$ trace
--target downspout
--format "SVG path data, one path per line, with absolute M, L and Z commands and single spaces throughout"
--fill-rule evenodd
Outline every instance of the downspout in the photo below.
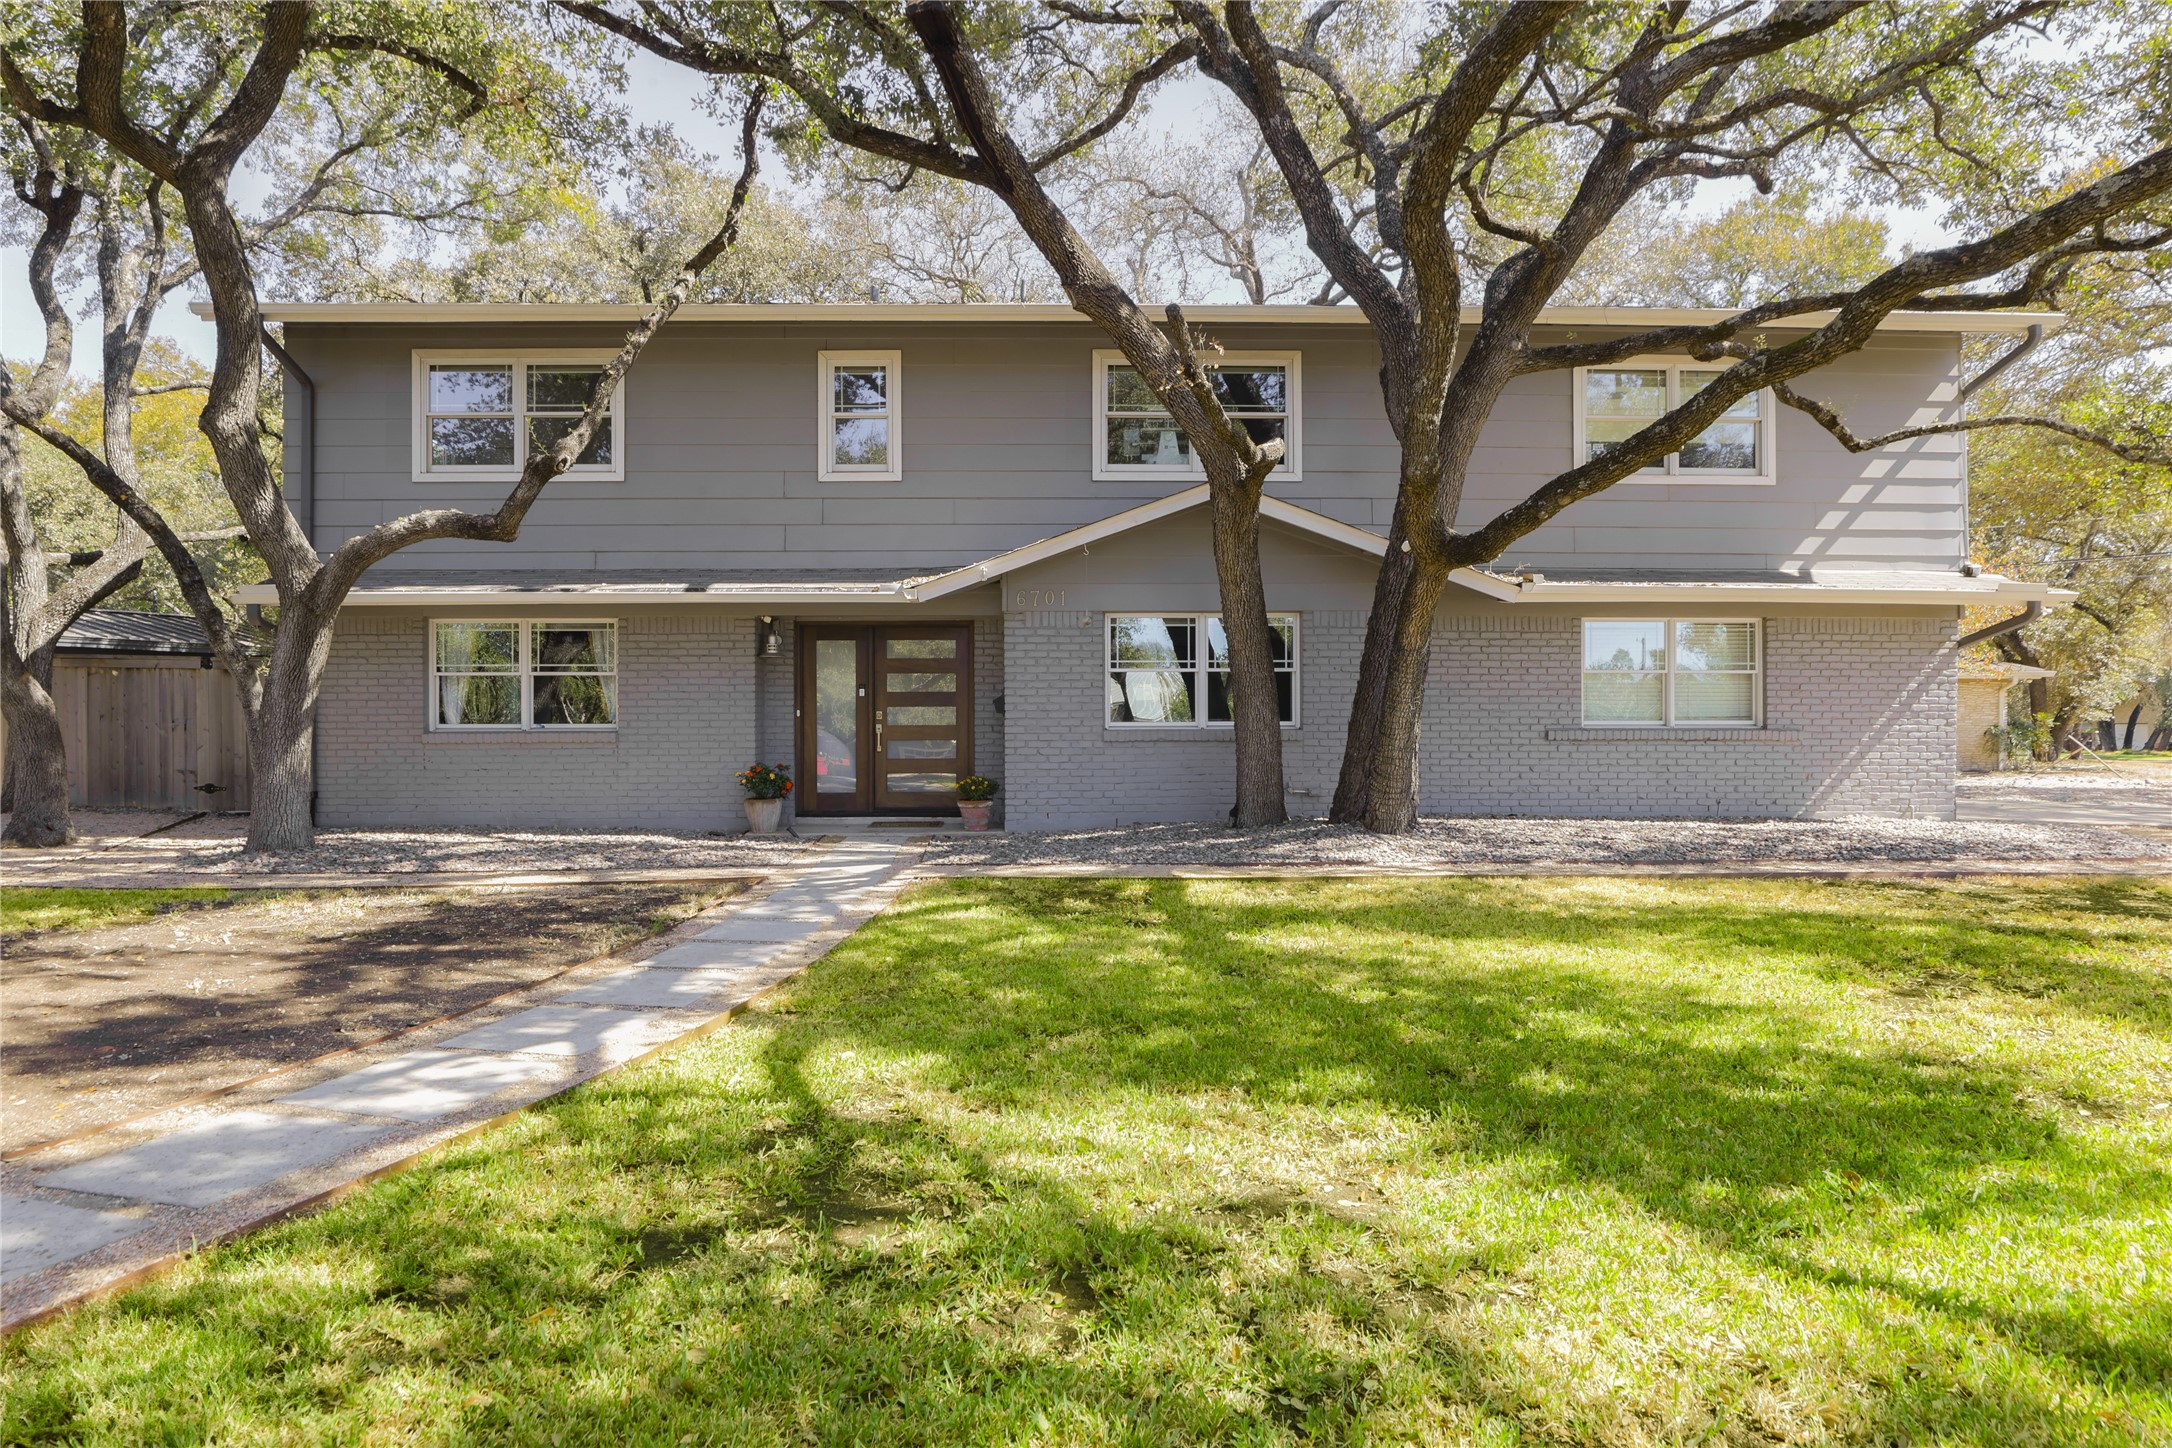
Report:
M 266 326 L 260 325 L 260 335 L 265 348 L 275 357 L 285 373 L 304 392 L 304 436 L 299 447 L 282 449 L 287 456 L 299 455 L 299 479 L 282 477 L 282 492 L 314 551 L 314 462 L 317 391 L 313 380 Z M 309 795 L 309 819 L 313 830 L 318 822 L 319 732 L 313 720 L 310 735 L 311 788 Z M 302 507 L 294 508 L 298 497 Z
M 2032 623 L 2042 616 L 2044 606 L 2041 601 L 2029 601 L 2021 614 L 1966 634 L 1956 641 L 1955 647 L 1957 652 L 1979 643 L 1989 641 L 2016 631 Z
M 297 514 L 306 536 L 314 549 L 314 454 L 317 395 L 314 381 L 266 327 L 261 329 L 262 341 L 290 378 L 299 385 L 304 395 L 304 438 L 299 450 L 301 507 Z M 294 478 L 285 478 L 282 487 L 291 509 L 297 496 Z M 285 449 L 291 454 L 298 449 Z

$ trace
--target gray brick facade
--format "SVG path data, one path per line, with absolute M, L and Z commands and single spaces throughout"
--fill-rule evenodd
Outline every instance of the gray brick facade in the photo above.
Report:
M 1431 666 L 1420 765 L 1421 808 L 1431 814 L 1693 817 L 1826 817 L 1855 814 L 1952 818 L 1955 667 L 1951 619 L 1902 616 L 1778 618 L 1766 620 L 1766 727 L 1758 730 L 1622 730 L 1581 728 L 1579 621 L 1574 617 L 1444 617 Z M 1102 727 L 1100 616 L 1076 613 L 1013 613 L 1005 622 L 1015 697 L 1009 718 L 1010 826 L 1022 830 L 1223 817 L 1232 794 L 1233 742 L 1226 731 L 1125 730 Z M 1292 815 L 1323 814 L 1331 798 L 1363 629 L 1355 613 L 1305 617 L 1302 651 L 1303 726 L 1286 734 L 1285 768 Z
M 619 728 L 608 733 L 434 732 L 428 729 L 428 617 L 420 611 L 348 610 L 338 622 L 319 709 L 318 818 L 328 826 L 411 826 L 509 825 L 585 828 L 644 826 L 677 829 L 743 829 L 746 823 L 733 776 L 753 756 L 758 739 L 753 620 L 697 610 L 623 612 L 619 616 Z
M 1419 767 L 1421 806 L 1429 814 L 1741 817 L 1824 817 L 1859 814 L 1952 818 L 1956 693 L 1953 609 L 1780 615 L 1764 618 L 1763 729 L 1594 729 L 1581 726 L 1580 620 L 1567 611 L 1443 613 L 1436 633 Z M 611 734 L 433 732 L 426 728 L 428 617 L 422 610 L 351 610 L 340 619 L 320 713 L 319 818 L 328 825 L 505 825 L 739 830 L 745 823 L 732 775 L 755 759 L 795 763 L 795 619 L 780 616 L 781 653 L 760 656 L 757 619 L 705 609 L 652 607 L 620 613 L 620 728 Z M 1105 724 L 1104 609 L 1021 609 L 975 621 L 975 769 L 1003 780 L 1004 823 L 1013 830 L 1225 818 L 1232 795 L 1234 743 L 1227 729 L 1125 728 Z M 1300 610 L 1299 724 L 1285 733 L 1285 770 L 1292 815 L 1324 814 L 1333 791 L 1365 620 L 1356 610 Z
M 1765 728 L 1754 730 L 1582 729 L 1580 633 L 1577 617 L 1443 617 L 1434 645 L 1420 767 L 1422 809 L 1429 813 L 1493 815 L 1756 817 L 1827 817 L 1856 814 L 1952 818 L 1954 807 L 1953 766 L 1956 670 L 1951 609 L 1942 616 L 1773 617 L 1765 619 Z
M 616 732 L 433 731 L 428 728 L 428 616 L 424 611 L 349 610 L 339 618 L 320 709 L 318 774 L 319 820 L 326 825 L 605 827 L 738 830 L 746 826 L 734 775 L 755 761 L 793 764 L 796 778 L 796 619 L 776 616 L 782 647 L 773 657 L 759 654 L 759 619 L 725 616 L 711 607 L 618 612 L 620 721 Z M 975 621 L 975 769 L 1000 779 L 1004 772 L 1004 719 L 994 703 L 1004 688 L 1004 643 L 1000 626 L 987 619 Z M 547 613 L 512 609 L 496 617 L 544 617 Z
M 1104 615 L 1080 610 L 1008 613 L 1004 631 L 1010 698 L 1005 730 L 1006 826 L 1019 830 L 1225 818 L 1233 801 L 1234 743 L 1229 729 L 1110 727 L 1105 724 Z M 1298 726 L 1285 731 L 1285 781 L 1293 815 L 1324 813 L 1332 796 L 1365 621 L 1356 612 L 1306 615 L 1301 624 Z

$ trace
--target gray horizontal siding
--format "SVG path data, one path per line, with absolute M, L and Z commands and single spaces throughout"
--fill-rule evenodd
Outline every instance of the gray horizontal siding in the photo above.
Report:
M 692 323 L 669 326 L 628 378 L 624 482 L 562 480 L 551 484 L 514 544 L 435 542 L 402 555 L 409 567 L 773 567 L 781 554 L 809 567 L 938 566 L 969 562 L 1168 494 L 1182 482 L 1091 479 L 1090 354 L 1108 343 L 1089 325 L 891 326 L 856 329 Z M 1754 569 L 1826 561 L 1919 568 L 1952 566 L 1965 555 L 1963 464 L 1959 441 L 1937 438 L 1855 458 L 1804 418 L 1782 411 L 1776 484 L 1622 485 L 1571 507 L 1502 560 L 1562 572 L 1579 565 Z M 551 326 L 417 327 L 294 325 L 287 342 L 318 383 L 315 536 L 320 548 L 422 506 L 495 507 L 504 485 L 410 479 L 411 352 L 416 348 L 533 349 L 610 345 L 614 329 Z M 1359 329 L 1221 327 L 1230 348 L 1303 353 L 1303 477 L 1275 481 L 1274 495 L 1383 532 L 1392 512 L 1397 453 L 1379 404 L 1376 353 Z M 903 352 L 903 481 L 818 482 L 815 470 L 816 353 L 859 347 Z M 1522 377 L 1505 394 L 1474 455 L 1458 524 L 1478 525 L 1571 463 L 1571 374 Z M 1952 388 L 1958 355 L 1952 337 L 1882 336 L 1865 353 L 1802 383 L 1866 433 L 1921 420 Z

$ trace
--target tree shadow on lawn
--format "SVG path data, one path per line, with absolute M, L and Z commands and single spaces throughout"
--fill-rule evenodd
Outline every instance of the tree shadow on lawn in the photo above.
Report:
M 1586 951 L 1637 938 L 1661 941 L 1690 969 L 1763 954 L 1777 970 L 1799 960 L 1821 976 L 1909 982 L 1957 968 L 1981 991 L 2010 991 L 2156 1034 L 2172 1009 L 2157 976 L 2105 960 L 2086 931 L 1979 921 L 1815 914 L 1721 898 L 1710 906 L 1584 907 L 1536 928 L 1528 905 L 1464 903 L 1449 924 L 1457 940 L 1492 957 L 1444 969 L 1384 942 L 1425 933 L 1428 886 L 1393 892 L 1380 905 L 1330 906 L 1336 938 L 1305 934 L 1287 898 L 1251 905 L 1226 892 L 1203 904 L 1175 882 L 1153 884 L 1078 935 L 1078 921 L 1110 913 L 1106 892 L 1040 885 L 995 894 L 1018 914 L 1006 950 L 959 958 L 953 943 L 989 929 L 979 900 L 909 896 L 880 939 L 899 954 L 893 969 L 819 975 L 804 999 L 872 1049 L 939 1063 L 927 1071 L 967 1100 L 998 1105 L 1119 1088 L 1177 1093 L 1236 1088 L 1258 1098 L 1374 1103 L 1447 1123 L 1448 1145 L 1483 1155 L 1544 1156 L 1562 1181 L 1594 1183 L 1788 1273 L 1836 1280 L 1784 1247 L 1882 1204 L 1910 1228 L 1958 1233 L 1992 1211 L 2072 1218 L 2139 1212 L 2172 1199 L 2172 1170 L 2105 1153 L 2023 1098 L 2045 1084 L 2035 1077 L 1918 1047 L 1885 1049 L 1814 1023 L 1793 1006 L 1709 999 L 1677 979 L 1646 986 L 1578 963 Z M 1978 1319 L 2099 1375 L 2172 1383 L 2172 1330 L 2107 1341 L 2079 1309 L 2067 1314 L 2017 1314 L 1896 1283 L 1875 1284 L 1943 1311 Z M 2088 888 L 2083 909 L 2162 908 L 2163 891 Z M 1035 915 L 1069 917 L 1071 936 L 1032 929 Z M 1988 1164 L 2026 1167 L 1993 1184 L 1978 1175 Z
M 1822 973 L 1874 974 L 1895 940 L 1921 942 L 1921 921 L 1810 918 L 1719 897 L 1711 907 L 1592 904 L 1551 911 L 1492 887 L 1374 889 L 1369 897 L 1039 882 L 913 893 L 796 987 L 783 1012 L 568 1099 L 348 1202 L 214 1255 L 212 1265 L 82 1313 L 86 1341 L 139 1333 L 125 1386 L 74 1377 L 65 1322 L 8 1350 L 58 1359 L 10 1398 L 13 1434 L 82 1432 L 132 1393 L 166 1400 L 133 1424 L 410 1422 L 422 1437 L 704 1442 L 808 1434 L 827 1441 L 1341 1439 L 1450 1412 L 1463 1429 L 1584 1441 L 1680 1428 L 1518 1376 L 1514 1343 L 1434 1320 L 1459 1308 L 1435 1282 L 1344 1280 L 1330 1265 L 1339 1253 L 1397 1256 L 1396 1227 L 1269 1201 L 1228 1212 L 1135 1212 L 1061 1173 L 992 1157 L 893 1098 L 818 1090 L 808 1067 L 850 1050 L 978 1115 L 1165 1094 L 1243 1093 L 1256 1102 L 1381 1107 L 1436 1126 L 1435 1149 L 1512 1163 L 1535 1182 L 1601 1188 L 1809 1291 L 1882 1292 L 2007 1336 L 2021 1352 L 2065 1360 L 1979 1401 L 1981 1366 L 1848 1362 L 1874 1419 L 1849 1437 L 2051 1442 L 2120 1437 L 2057 1380 L 2161 1394 L 2172 1377 L 2161 1330 L 2108 1339 L 2082 1310 L 2032 1314 L 1819 1264 L 1812 1245 L 1883 1200 L 1957 1234 L 1990 1208 L 2045 1217 L 2143 1211 L 2172 1195 L 2169 1177 L 2067 1133 L 2013 1073 L 1879 1048 L 1823 1027 L 1793 1003 L 1713 1000 L 1682 973 L 1764 951 Z M 1957 924 L 1956 944 L 2040 974 L 2108 972 L 2111 999 L 2129 989 L 2080 936 Z M 1680 956 L 1673 980 L 1597 968 L 1588 954 L 1638 931 Z M 1516 1272 L 1512 1252 L 1466 1264 L 1479 1297 Z M 2087 1189 L 1972 1182 L 1993 1162 Z M 1473 953 L 1444 963 L 1413 943 L 1450 934 Z M 1244 1254 L 1237 1235 L 1277 1234 L 1275 1252 Z M 1737 1404 L 1709 1410 L 1734 1435 Z

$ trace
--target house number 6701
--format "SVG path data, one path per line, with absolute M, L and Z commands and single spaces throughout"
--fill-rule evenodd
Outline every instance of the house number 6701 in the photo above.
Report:
M 1022 609 L 1061 608 L 1065 606 L 1066 594 L 1065 590 L 1023 589 L 1017 591 L 1016 606 Z

